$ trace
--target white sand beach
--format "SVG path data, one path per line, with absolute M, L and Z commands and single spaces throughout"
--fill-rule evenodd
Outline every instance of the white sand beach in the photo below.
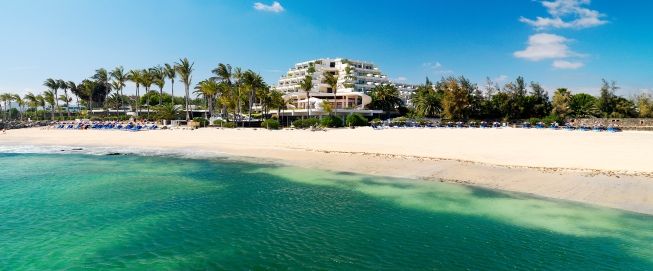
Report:
M 526 193 L 546 197 L 576 201 L 649 214 L 653 214 L 653 133 L 647 132 L 606 133 L 537 129 L 398 129 L 376 130 L 370 128 L 340 129 L 317 132 L 302 130 L 223 129 L 209 128 L 194 130 L 165 130 L 136 132 L 114 131 L 46 130 L 39 128 L 9 130 L 0 137 L 0 145 L 44 145 L 192 150 L 226 153 L 235 157 L 252 158 L 297 166 L 376 175 L 448 181 L 494 189 Z

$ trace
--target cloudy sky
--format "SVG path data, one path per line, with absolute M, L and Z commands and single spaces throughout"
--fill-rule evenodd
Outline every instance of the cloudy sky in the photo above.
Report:
M 604 0 L 499 0 L 489 1 L 467 0 L 402 0 L 317 1 L 305 0 L 256 1 L 236 0 L 205 1 L 159 0 L 41 0 L 10 0 L 0 2 L 0 92 L 43 91 L 42 82 L 49 77 L 78 81 L 90 76 L 99 67 L 111 68 L 122 64 L 126 69 L 145 68 L 187 57 L 196 63 L 195 83 L 209 75 L 211 69 L 221 62 L 252 69 L 261 73 L 269 83 L 274 84 L 282 73 L 296 62 L 323 57 L 343 57 L 375 62 L 392 79 L 421 84 L 427 76 L 434 79 L 450 75 L 464 75 L 482 85 L 487 77 L 503 83 L 522 75 L 529 81 L 539 81 L 550 91 L 558 87 L 567 87 L 573 90 L 596 93 L 602 78 L 617 81 L 624 96 L 653 88 L 653 25 L 648 18 L 653 6 L 653 1 L 639 0 L 622 1 Z

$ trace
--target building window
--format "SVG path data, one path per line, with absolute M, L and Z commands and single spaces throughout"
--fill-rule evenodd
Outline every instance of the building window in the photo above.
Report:
M 335 68 L 336 63 L 334 62 L 330 62 L 330 66 L 331 68 Z

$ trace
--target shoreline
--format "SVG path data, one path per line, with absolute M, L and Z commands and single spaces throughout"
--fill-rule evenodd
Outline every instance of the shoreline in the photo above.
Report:
M 258 129 L 222 129 L 206 128 L 193 131 L 189 130 L 131 132 L 111 131 L 47 130 L 33 128 L 9 131 L 0 137 L 0 145 L 16 144 L 20 145 L 125 148 L 139 149 L 172 153 L 183 152 L 192 155 L 224 156 L 238 160 L 273 163 L 291 166 L 382 176 L 448 182 L 496 190 L 523 193 L 541 197 L 579 202 L 651 215 L 653 211 L 653 166 L 647 172 L 645 164 L 653 165 L 653 158 L 647 156 L 645 148 L 631 149 L 627 153 L 591 161 L 582 161 L 576 164 L 589 164 L 595 167 L 574 167 L 576 158 L 571 152 L 565 160 L 549 161 L 561 149 L 551 148 L 552 153 L 542 153 L 529 161 L 514 160 L 511 152 L 519 152 L 519 148 L 513 149 L 503 146 L 508 151 L 491 158 L 492 149 L 485 151 L 461 148 L 461 154 L 449 156 L 449 149 L 410 149 L 406 143 L 380 141 L 378 137 L 391 138 L 397 133 L 402 136 L 413 135 L 412 144 L 424 144 L 424 138 L 450 137 L 452 133 L 464 137 L 486 137 L 496 132 L 478 129 L 464 130 L 435 129 L 431 130 L 405 129 L 378 131 L 363 128 L 330 130 L 326 132 L 313 132 L 301 130 L 270 131 Z M 540 132 L 547 137 L 556 132 L 568 139 L 580 135 L 561 131 L 542 131 L 514 129 L 506 129 L 496 134 L 502 137 L 512 137 L 513 141 L 546 139 L 537 137 Z M 653 143 L 653 133 L 639 132 L 625 132 L 624 137 L 619 134 L 593 134 L 594 140 L 625 140 L 624 149 L 631 144 Z M 645 160 L 625 168 L 623 161 L 610 169 L 604 166 L 626 155 Z M 499 163 L 490 163 L 475 158 L 484 156 Z M 341 145 L 333 145 L 319 140 L 345 142 Z M 346 138 L 351 134 L 360 138 L 347 142 Z M 460 159 L 461 155 L 468 155 L 473 159 Z M 407 146 L 398 152 L 395 147 Z M 512 159 L 515 163 L 507 164 Z

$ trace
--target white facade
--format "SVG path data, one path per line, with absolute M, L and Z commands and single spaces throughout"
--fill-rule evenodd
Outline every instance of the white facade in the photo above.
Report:
M 410 85 L 391 83 L 387 76 L 381 73 L 378 67 L 369 62 L 351 60 L 340 58 L 324 58 L 295 64 L 286 74 L 281 77 L 275 89 L 284 93 L 287 101 L 297 109 L 305 109 L 308 103 L 311 109 L 321 109 L 319 104 L 325 101 L 330 102 L 335 109 L 362 109 L 371 102 L 370 90 L 376 86 L 390 84 L 397 86 L 402 96 L 408 98 L 414 87 Z M 338 81 L 336 96 L 334 101 L 334 92 L 330 86 L 323 82 L 325 73 L 330 73 L 337 75 Z M 307 95 L 300 86 L 301 82 L 309 74 L 313 80 L 313 87 L 309 94 L 311 98 L 307 100 Z M 312 73 L 308 71 L 315 69 Z

